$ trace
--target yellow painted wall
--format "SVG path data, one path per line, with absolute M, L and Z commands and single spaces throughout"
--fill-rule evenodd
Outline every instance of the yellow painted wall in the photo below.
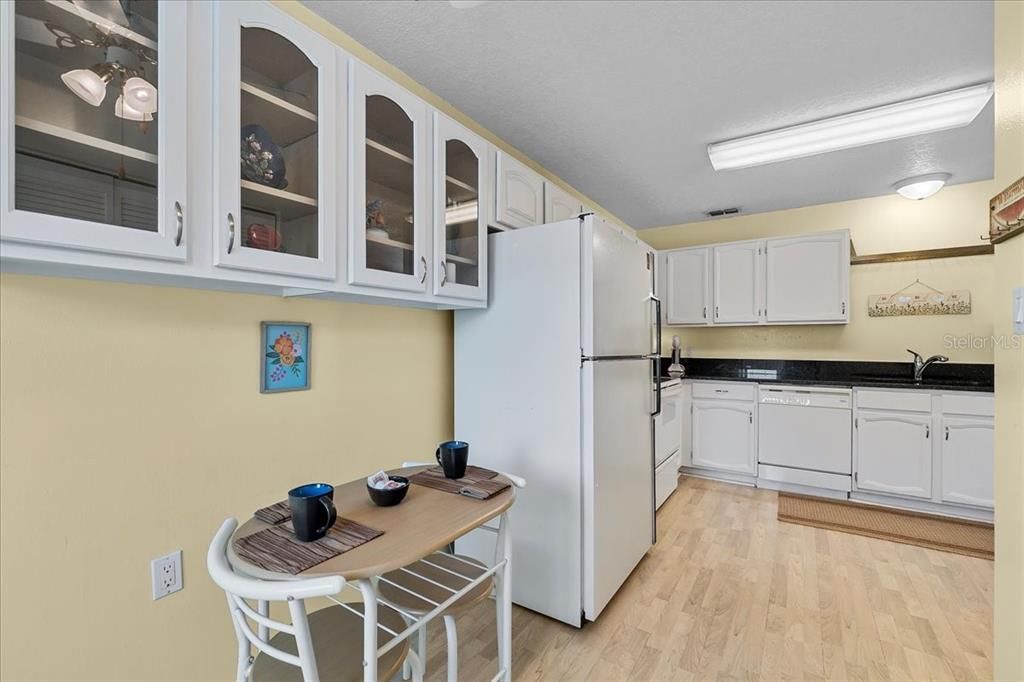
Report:
M 995 677 L 1001 681 L 1024 680 L 1024 461 L 1024 336 L 1012 337 L 1011 301 L 1013 287 L 1024 286 L 1024 235 L 996 246 L 995 263 L 995 333 L 1006 341 L 995 348 L 996 382 L 995 478 L 996 483 L 995 649 Z M 995 187 L 999 191 L 1024 174 L 1024 41 L 1024 2 L 996 2 L 995 20 L 996 112 Z

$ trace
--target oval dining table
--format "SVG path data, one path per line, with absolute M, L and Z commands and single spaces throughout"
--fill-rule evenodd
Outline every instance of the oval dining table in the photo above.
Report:
M 334 487 L 334 502 L 339 519 L 346 518 L 384 533 L 363 544 L 294 575 L 269 571 L 247 561 L 234 553 L 234 540 L 253 534 L 272 525 L 253 517 L 238 528 L 228 546 L 228 560 L 233 570 L 252 577 L 267 580 L 290 580 L 326 576 L 339 576 L 362 592 L 364 626 L 363 649 L 364 682 L 376 682 L 378 657 L 411 636 L 490 575 L 494 575 L 498 644 L 498 671 L 493 680 L 511 680 L 511 563 L 508 512 L 515 499 L 515 485 L 500 473 L 494 480 L 510 483 L 509 487 L 484 501 L 411 483 L 406 497 L 400 504 L 390 507 L 378 507 L 370 500 L 363 477 Z M 494 561 L 485 571 L 381 647 L 377 644 L 379 595 L 377 584 L 380 576 L 403 568 L 447 547 L 458 538 L 479 527 L 498 533 Z M 410 477 L 430 467 L 416 466 L 393 470 L 387 473 Z M 499 521 L 498 529 L 483 525 L 497 516 Z

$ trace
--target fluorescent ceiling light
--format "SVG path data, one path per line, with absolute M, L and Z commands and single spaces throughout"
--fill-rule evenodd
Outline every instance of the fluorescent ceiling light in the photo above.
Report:
M 715 170 L 741 168 L 798 158 L 965 126 L 974 120 L 993 95 L 993 83 L 983 84 L 786 128 L 709 145 L 708 154 Z
M 470 201 L 463 204 L 450 206 L 445 209 L 445 224 L 450 225 L 468 222 L 477 220 L 478 216 L 478 205 L 476 201 Z
M 927 198 L 938 192 L 945 184 L 951 176 L 949 173 L 935 173 L 931 174 L 918 176 L 906 179 L 896 183 L 892 188 L 898 193 L 905 198 L 913 200 L 919 200 Z

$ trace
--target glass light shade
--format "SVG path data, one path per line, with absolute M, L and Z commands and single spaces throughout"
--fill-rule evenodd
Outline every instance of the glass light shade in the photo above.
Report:
M 125 81 L 123 92 L 126 104 L 135 110 L 147 114 L 151 114 L 157 111 L 157 90 L 154 86 L 144 79 L 137 76 L 133 76 Z
M 99 106 L 104 100 L 107 85 L 112 77 L 112 72 L 104 65 L 98 65 L 89 68 L 72 70 L 62 74 L 61 79 L 68 88 L 81 99 L 93 106 Z
M 119 95 L 115 103 L 114 112 L 117 117 L 127 120 L 143 122 L 153 121 L 153 115 L 149 113 L 143 112 L 135 109 L 125 102 L 124 95 Z
M 927 198 L 935 194 L 943 187 L 950 177 L 949 173 L 936 173 L 909 178 L 901 181 L 892 186 L 894 190 L 903 197 L 912 200 L 919 200 Z

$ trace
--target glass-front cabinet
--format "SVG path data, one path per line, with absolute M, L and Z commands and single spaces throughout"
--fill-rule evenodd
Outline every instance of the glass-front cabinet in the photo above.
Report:
M 487 182 L 486 166 L 487 146 L 481 138 L 439 112 L 434 112 L 434 221 L 433 240 L 434 262 L 438 264 L 433 289 L 434 295 L 486 300 L 486 240 L 487 230 L 485 213 Z
M 143 0 L 86 3 L 63 0 L 15 0 L 0 2 L 0 65 L 3 87 L 0 93 L 0 218 L 0 235 L 4 240 L 170 260 L 186 259 L 186 111 L 187 9 L 184 3 Z
M 423 102 L 362 63 L 353 62 L 350 78 L 351 90 L 349 105 L 352 118 L 351 183 L 351 217 L 349 223 L 349 283 L 420 292 L 428 291 L 427 281 L 431 270 L 426 245 L 429 223 L 427 185 L 427 107 Z
M 339 132 L 344 130 L 344 116 L 338 113 L 336 52 L 331 42 L 267 3 L 226 2 L 215 5 L 215 89 L 214 220 L 215 264 L 220 266 L 325 279 L 336 278 L 337 187 L 345 185 L 336 174 Z

